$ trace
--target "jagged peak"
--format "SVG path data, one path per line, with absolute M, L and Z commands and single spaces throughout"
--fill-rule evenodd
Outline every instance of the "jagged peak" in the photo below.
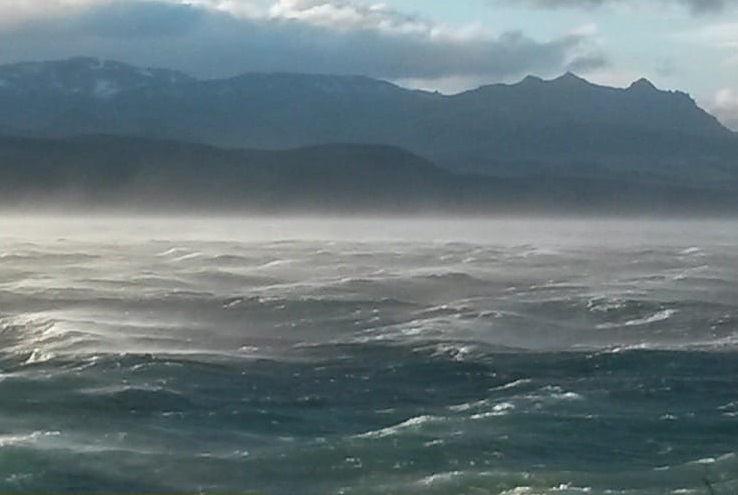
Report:
M 494 84 L 480 88 L 481 89 L 485 87 L 493 88 L 498 86 L 521 87 L 531 87 L 536 88 L 544 85 L 565 86 L 588 85 L 592 84 L 580 77 L 570 72 L 566 72 L 566 73 L 554 79 L 547 80 L 535 75 L 528 75 L 518 82 L 513 84 Z
M 530 84 L 535 84 L 544 83 L 543 79 L 537 76 L 532 75 L 528 75 L 519 83 Z
M 490 85 L 490 87 L 499 86 L 503 86 L 525 88 L 529 88 L 533 89 L 541 86 L 546 82 L 541 78 L 537 76 L 532 75 L 528 75 L 517 83 L 510 84 L 506 84 Z
M 627 90 L 636 91 L 652 91 L 654 92 L 659 90 L 656 87 L 652 82 L 645 78 L 640 78 L 632 83 Z
M 590 83 L 586 80 L 569 71 L 556 78 L 550 81 L 550 82 L 558 84 L 585 84 L 589 85 Z

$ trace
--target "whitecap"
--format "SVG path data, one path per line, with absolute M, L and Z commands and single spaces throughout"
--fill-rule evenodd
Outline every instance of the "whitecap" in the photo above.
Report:
M 494 391 L 499 391 L 508 390 L 532 383 L 532 379 L 520 379 L 495 387 L 490 390 Z
M 190 252 L 188 249 L 179 247 L 174 247 L 169 249 L 156 254 L 158 255 L 156 256 L 163 257 L 177 255 L 182 255 Z
M 569 493 L 576 492 L 585 493 L 589 493 L 593 490 L 591 487 L 578 487 L 574 486 L 570 483 L 562 483 L 552 489 L 553 492 L 565 492 Z
M 584 396 L 575 392 L 565 390 L 558 386 L 546 386 L 533 393 L 516 396 L 520 399 L 527 401 L 533 401 L 534 403 L 555 402 L 577 402 L 586 400 Z
M 533 487 L 527 486 L 519 486 L 512 489 L 504 491 L 499 495 L 524 495 L 531 494 L 535 493 Z
M 626 307 L 626 301 L 621 299 L 602 297 L 595 297 L 587 300 L 587 309 L 591 312 L 601 312 L 605 313 L 611 311 L 622 309 Z
M 37 431 L 27 434 L 12 434 L 0 435 L 0 448 L 15 446 L 23 446 L 35 443 L 41 438 L 60 435 L 62 433 L 58 431 Z
M 46 352 L 40 349 L 36 348 L 31 353 L 27 359 L 22 363 L 26 365 L 34 364 L 38 364 L 46 362 L 53 360 L 56 356 L 55 354 L 50 352 Z
M 455 412 L 462 412 L 470 410 L 475 409 L 488 405 L 489 403 L 488 399 L 483 399 L 483 400 L 454 405 L 448 407 L 449 410 Z
M 266 269 L 288 265 L 293 264 L 297 261 L 290 259 L 280 259 L 267 262 L 255 268 L 258 269 Z
M 260 351 L 259 347 L 250 345 L 244 345 L 246 346 L 241 346 L 238 350 L 243 353 L 250 354 L 258 353 Z
M 583 396 L 577 393 L 563 390 L 561 387 L 555 386 L 546 386 L 541 391 L 545 393 L 547 398 L 562 401 L 578 401 L 585 400 Z
M 203 256 L 203 254 L 199 252 L 190 252 L 192 253 L 185 254 L 171 259 L 171 261 L 176 262 L 181 262 L 199 258 Z
M 435 357 L 449 357 L 455 361 L 461 362 L 466 360 L 470 356 L 477 350 L 477 346 L 471 344 L 449 343 L 441 343 L 436 346 L 433 355 Z
M 622 327 L 628 327 L 643 326 L 668 320 L 678 313 L 678 311 L 674 309 L 666 309 L 645 317 L 639 318 L 617 323 L 607 323 L 599 324 L 596 328 L 601 330 L 606 329 L 610 329 Z
M 428 415 L 420 415 L 407 420 L 392 426 L 372 431 L 357 435 L 357 438 L 384 438 L 398 434 L 405 430 L 419 430 L 422 426 L 433 423 L 439 423 L 445 421 L 446 418 Z
M 454 471 L 452 472 L 440 473 L 427 476 L 418 481 L 418 484 L 425 486 L 429 486 L 434 485 L 440 483 L 447 483 L 458 477 L 462 476 L 466 473 L 459 471 Z
M 507 416 L 517 408 L 513 403 L 509 402 L 504 402 L 495 405 L 491 411 L 475 414 L 470 417 L 470 419 L 475 420 L 485 419 L 495 417 Z

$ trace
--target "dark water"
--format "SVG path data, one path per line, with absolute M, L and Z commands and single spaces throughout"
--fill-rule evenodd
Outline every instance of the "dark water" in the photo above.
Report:
M 0 225 L 0 493 L 35 492 L 341 494 L 733 494 L 738 487 L 738 222 L 421 221 L 49 219 L 5 218 Z

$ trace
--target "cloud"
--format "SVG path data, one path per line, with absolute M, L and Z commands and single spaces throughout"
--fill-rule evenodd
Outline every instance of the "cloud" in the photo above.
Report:
M 42 20 L 50 20 L 91 5 L 100 5 L 104 2 L 100 0 L 48 0 L 44 1 L 34 0 L 0 0 L 0 29 L 7 29 L 30 22 Z
M 202 22 L 205 15 L 204 11 L 189 5 L 180 5 L 154 1 L 144 0 L 143 1 L 127 2 L 121 1 L 108 3 L 102 8 L 84 10 L 75 18 L 70 23 L 68 30 L 87 35 L 124 38 L 172 36 L 185 35 L 190 32 Z
M 663 5 L 676 2 L 686 7 L 694 14 L 704 14 L 721 12 L 729 6 L 733 6 L 738 5 L 738 1 L 734 0 L 622 0 L 489 0 L 491 4 L 512 3 L 516 5 L 524 5 L 537 8 L 580 8 L 589 9 L 599 7 L 604 5 L 631 4 L 640 5 L 650 3 Z
M 297 20 L 318 26 L 348 31 L 363 30 L 375 30 L 381 32 L 399 34 L 423 34 L 433 29 L 434 25 L 418 16 L 410 15 L 391 9 L 384 4 L 360 4 L 343 0 L 326 1 L 322 0 L 280 0 L 269 9 L 269 13 L 272 18 L 276 18 Z
M 438 23 L 381 5 L 345 0 L 280 0 L 266 7 L 249 0 L 191 0 L 186 4 L 171 0 L 0 0 L 0 19 L 12 2 L 15 14 L 13 23 L 0 24 L 0 62 L 63 58 L 78 55 L 88 55 L 144 65 L 176 68 L 203 77 L 217 77 L 249 71 L 280 71 L 346 74 L 361 74 L 388 79 L 440 79 L 454 77 L 482 78 L 488 80 L 509 79 L 527 74 L 552 75 L 569 69 L 604 65 L 607 61 L 589 32 L 567 33 L 550 40 L 537 40 L 521 32 L 493 33 L 479 26 L 455 26 Z
M 738 49 L 738 22 L 732 22 L 730 23 L 721 23 L 708 26 L 699 31 L 696 36 L 698 39 L 709 44 L 714 47 L 719 48 Z
M 722 123 L 733 130 L 738 131 L 738 91 L 726 88 L 717 92 L 713 101 L 708 107 L 711 111 Z

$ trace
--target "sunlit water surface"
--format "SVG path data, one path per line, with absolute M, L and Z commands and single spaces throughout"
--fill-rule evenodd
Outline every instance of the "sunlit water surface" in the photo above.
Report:
M 411 220 L 24 218 L 0 218 L 0 493 L 128 492 L 310 494 L 733 494 L 738 487 L 738 223 L 689 221 Z

